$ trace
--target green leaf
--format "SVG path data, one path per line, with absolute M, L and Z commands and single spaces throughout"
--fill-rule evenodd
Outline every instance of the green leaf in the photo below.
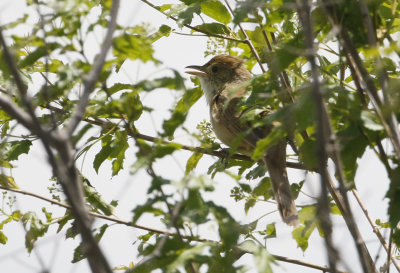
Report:
M 172 31 L 171 27 L 168 26 L 163 24 L 163 25 L 160 26 L 159 30 L 151 35 L 150 38 L 151 39 L 153 43 L 163 37 L 168 37 Z
M 318 219 L 316 214 L 317 210 L 315 206 L 308 206 L 310 207 L 305 207 L 300 210 L 299 213 L 299 218 L 302 225 L 292 231 L 292 237 L 296 240 L 298 247 L 300 247 L 304 252 L 308 247 L 308 241 L 312 233 L 315 229 L 317 227 Z
M 245 213 L 247 214 L 250 208 L 254 207 L 257 201 L 257 199 L 255 198 L 249 197 L 251 198 L 247 198 L 245 204 L 244 209 L 245 207 Z
M 166 77 L 158 78 L 150 80 L 144 80 L 133 86 L 134 90 L 141 91 L 151 91 L 158 88 L 167 88 L 173 90 L 181 90 L 185 88 L 184 81 L 182 77 L 179 73 L 178 71 L 172 69 L 173 72 L 175 77 Z
M 35 243 L 39 237 L 43 237 L 47 231 L 49 226 L 48 225 L 44 225 L 42 221 L 37 217 L 36 213 L 32 212 L 28 212 L 23 215 L 22 220 L 24 227 L 27 229 L 25 237 L 25 245 L 29 253 L 31 252 L 33 248 Z
M 266 234 L 265 238 L 275 238 L 276 236 L 276 230 L 275 223 L 271 223 L 273 224 L 268 224 L 266 229 L 265 232 Z
M 240 234 L 241 229 L 240 225 L 236 222 L 225 208 L 217 205 L 210 201 L 206 203 L 209 208 L 216 219 L 218 223 L 219 227 L 218 231 L 223 245 L 223 248 L 227 250 L 232 248 L 236 244 Z
M 271 265 L 273 262 L 274 264 L 274 259 L 272 255 L 264 248 L 260 247 L 259 246 L 256 252 L 254 252 L 254 256 L 256 267 L 258 270 L 258 272 L 268 273 L 272 273 L 273 271 Z
M 7 243 L 8 239 L 2 231 L 0 231 L 0 244 L 6 245 L 5 244 Z
M 120 109 L 122 113 L 126 114 L 128 118 L 129 121 L 134 121 L 138 120 L 141 115 L 143 111 L 143 106 L 141 102 L 140 98 L 137 93 L 133 92 L 127 92 L 123 94 L 122 94 L 120 98 L 122 108 Z
M 128 58 L 132 60 L 136 60 L 138 59 L 144 62 L 151 61 L 156 61 L 153 56 L 154 51 L 151 40 L 150 40 L 145 37 L 139 35 L 131 34 L 125 34 L 127 33 L 121 35 L 114 38 L 113 43 L 113 54 L 122 60 Z
M 0 174 L 0 185 L 6 188 L 15 189 L 19 189 L 19 188 L 16 183 L 13 177 L 5 175 L 6 174 Z
M 172 263 L 168 265 L 166 272 L 169 273 L 175 273 L 178 268 L 185 266 L 188 262 L 195 261 L 200 258 L 203 257 L 203 253 L 205 248 L 212 244 L 213 243 L 209 243 L 204 243 L 198 244 L 191 247 L 187 248 L 180 251 L 178 256 Z
M 361 158 L 369 144 L 367 139 L 365 137 L 361 132 L 357 124 L 353 124 L 344 130 L 337 133 L 338 138 L 340 141 L 341 151 L 341 157 L 344 171 L 347 181 L 354 185 L 353 183 L 354 179 L 357 169 L 358 165 L 357 160 Z
M 28 66 L 31 66 L 37 61 L 41 58 L 45 56 L 48 56 L 51 52 L 60 47 L 61 46 L 57 43 L 49 43 L 37 48 L 37 49 L 27 55 L 19 64 L 19 68 L 24 68 Z
M 271 64 L 271 69 L 275 75 L 277 75 L 284 70 L 291 64 L 301 55 L 301 50 L 305 49 L 304 44 L 304 40 L 302 35 L 300 31 L 300 33 L 287 41 L 286 41 L 277 49 L 271 55 L 271 59 L 270 66 Z M 296 50 L 294 51 L 294 47 Z
M 185 175 L 189 174 L 197 165 L 200 159 L 202 158 L 203 154 L 203 153 L 194 152 L 188 160 L 186 164 L 185 173 Z
M 203 13 L 219 22 L 220 22 L 226 25 L 227 24 L 232 20 L 230 13 L 226 7 L 221 2 L 214 0 L 210 1 L 206 1 L 201 3 L 201 9 L 202 13 Z
M 117 131 L 115 135 L 115 138 L 111 145 L 112 151 L 108 157 L 115 158 L 115 159 L 112 164 L 112 175 L 114 176 L 118 174 L 119 172 L 123 167 L 123 165 L 125 157 L 125 153 L 128 148 L 129 148 L 127 132 L 125 131 Z
M 258 272 L 273 273 L 272 268 L 270 264 L 275 263 L 273 257 L 265 248 L 261 247 L 252 241 L 251 240 L 247 240 L 239 244 L 236 248 L 240 251 L 238 252 L 248 253 L 252 253 L 255 260 L 255 262 Z
M 231 32 L 229 28 L 222 24 L 218 23 L 206 23 L 199 25 L 195 26 L 196 28 L 211 34 L 229 35 Z
M 114 207 L 110 205 L 102 199 L 101 195 L 99 194 L 95 188 L 89 185 L 87 181 L 88 181 L 84 176 L 83 178 L 83 184 L 84 194 L 86 198 L 86 201 L 93 207 L 96 212 L 99 211 L 103 212 L 104 214 L 109 216 L 113 214 Z
M 304 140 L 299 149 L 301 162 L 302 160 L 308 169 L 313 169 L 317 168 L 318 164 L 318 160 L 316 148 L 316 140 L 312 137 L 311 137 Z
M 267 150 L 277 143 L 285 136 L 285 132 L 281 128 L 277 127 L 273 127 L 273 128 L 269 134 L 264 138 L 258 141 L 254 150 L 253 154 L 251 158 L 255 161 L 261 160 L 264 156 Z
M 33 143 L 29 140 L 23 140 L 21 141 L 13 141 L 8 143 L 11 145 L 11 146 L 8 151 L 6 157 L 8 160 L 9 161 L 17 160 L 20 155 L 22 154 L 26 154 L 29 152 L 31 144 Z
M 93 162 L 93 166 L 96 172 L 97 174 L 99 169 L 99 168 L 101 165 L 108 157 L 110 155 L 112 151 L 111 144 L 111 140 L 112 136 L 110 135 L 108 135 L 102 138 L 102 147 L 99 153 L 97 153 Z
M 291 194 L 294 199 L 297 199 L 298 196 L 305 181 L 304 180 L 298 183 L 291 183 L 290 188 Z
M 365 110 L 361 112 L 361 119 L 363 122 L 364 127 L 365 127 L 373 131 L 380 131 L 384 129 L 382 124 L 380 123 L 379 119 L 376 114 L 375 114 L 371 111 L 365 111 Z
M 163 215 L 164 215 L 164 212 L 160 209 L 155 206 L 158 202 L 162 201 L 163 198 L 161 197 L 157 197 L 153 198 L 148 198 L 145 204 L 136 206 L 132 211 L 134 215 L 132 220 L 132 224 L 135 224 L 140 217 L 145 213 L 150 213 L 156 216 Z
M 193 188 L 189 190 L 189 194 L 183 210 L 181 214 L 182 219 L 190 219 L 188 220 L 197 224 L 201 224 L 206 222 L 208 221 L 207 216 L 209 212 L 209 210 L 204 201 L 199 190 L 200 189 L 193 189 Z
M 79 244 L 75 249 L 73 255 L 73 260 L 72 258 L 71 263 L 76 263 L 82 260 L 86 257 L 82 250 L 82 244 Z
M 253 193 L 257 196 L 263 196 L 263 197 L 265 201 L 268 200 L 274 196 L 274 195 L 271 182 L 269 177 L 263 177 L 265 178 L 261 179 L 257 186 L 254 188 Z
M 184 24 L 191 24 L 192 21 L 195 13 L 196 14 L 199 15 L 201 12 L 201 8 L 200 4 L 196 2 L 194 2 L 194 3 L 187 6 L 188 5 L 175 5 L 174 4 L 173 9 L 179 9 L 180 11 L 178 14 L 178 23 L 181 27 Z
M 191 107 L 203 94 L 200 88 L 194 88 L 186 91 L 183 96 L 178 102 L 174 110 L 170 119 L 165 121 L 162 126 L 164 130 L 163 136 L 171 137 L 174 133 L 177 128 L 185 121 L 188 111 Z

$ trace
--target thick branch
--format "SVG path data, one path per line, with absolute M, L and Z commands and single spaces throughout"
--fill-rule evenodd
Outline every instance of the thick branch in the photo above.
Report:
M 34 123 L 30 115 L 28 114 L 15 103 L 6 95 L 0 95 L 0 105 L 2 109 L 3 110 L 8 113 L 11 117 L 34 133 L 35 128 Z
M 74 151 L 69 135 L 65 136 L 65 132 L 61 133 L 57 128 L 53 131 L 46 130 L 39 122 L 36 116 L 30 99 L 27 94 L 27 90 L 19 75 L 15 61 L 5 41 L 0 28 L 0 41 L 3 47 L 3 57 L 10 70 L 19 92 L 21 100 L 29 112 L 23 115 L 21 111 L 3 97 L 2 102 L 10 111 L 10 115 L 13 115 L 20 120 L 22 124 L 34 134 L 38 135 L 42 142 L 53 170 L 61 185 L 66 196 L 71 205 L 71 209 L 77 224 L 77 226 L 82 238 L 83 251 L 87 256 L 88 261 L 93 272 L 100 273 L 109 273 L 113 272 L 92 233 L 91 226 L 91 220 L 84 204 L 82 188 L 82 183 L 76 171 L 74 164 Z M 95 83 L 104 63 L 105 56 L 111 44 L 112 33 L 116 25 L 116 16 L 119 4 L 119 0 L 114 0 L 111 12 L 112 16 L 109 29 L 107 31 L 107 38 L 100 54 L 88 78 L 84 83 L 85 88 L 83 98 L 80 102 L 66 131 L 72 134 L 82 117 L 88 100 L 89 94 L 94 88 Z M 27 115 L 30 116 L 28 120 Z
M 325 241 L 328 253 L 329 266 L 332 272 L 337 272 L 337 263 L 339 259 L 339 256 L 337 251 L 333 244 L 332 237 L 332 223 L 330 217 L 329 201 L 328 196 L 327 189 L 329 186 L 329 175 L 326 164 L 328 160 L 327 146 L 329 134 L 329 128 L 326 107 L 323 99 L 321 87 L 319 79 L 319 74 L 315 59 L 316 49 L 314 44 L 314 40 L 312 26 L 310 11 L 308 0 L 296 0 L 296 6 L 304 32 L 306 48 L 306 56 L 311 66 L 312 78 L 311 87 L 314 100 L 316 105 L 317 129 L 317 145 L 318 167 L 318 171 L 321 177 L 322 191 L 319 200 L 318 212 L 320 221 L 325 234 Z

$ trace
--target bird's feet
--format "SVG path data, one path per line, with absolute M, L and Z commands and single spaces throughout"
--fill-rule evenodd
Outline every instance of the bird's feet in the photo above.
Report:
M 230 148 L 221 148 L 221 149 L 217 151 L 225 156 L 221 157 L 221 161 L 224 165 L 225 168 L 229 167 L 228 166 L 229 161 L 231 156 L 230 152 Z

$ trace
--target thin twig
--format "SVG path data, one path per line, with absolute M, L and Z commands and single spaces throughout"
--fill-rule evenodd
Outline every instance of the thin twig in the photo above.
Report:
M 390 249 L 387 244 L 385 240 L 380 232 L 376 227 L 367 210 L 361 200 L 359 196 L 357 191 L 353 189 L 352 192 L 358 203 L 369 223 L 373 231 L 376 235 L 384 248 L 386 250 L 388 257 L 393 263 L 399 273 L 400 271 L 400 265 L 399 265 L 397 260 L 391 253 Z
M 96 59 L 94 64 L 88 75 L 84 76 L 84 82 L 83 80 L 84 89 L 82 94 L 77 105 L 69 123 L 65 127 L 65 131 L 67 134 L 67 136 L 71 136 L 81 121 L 86 109 L 86 107 L 89 101 L 89 97 L 95 87 L 98 78 L 104 65 L 107 54 L 112 44 L 113 35 L 115 30 L 117 26 L 117 17 L 119 6 L 119 0 L 114 0 L 112 5 L 111 12 L 111 17 L 107 28 L 107 32 L 103 42 L 101 48 L 100 52 Z
M 207 31 L 192 26 L 188 24 L 184 24 L 182 25 L 188 28 L 197 32 L 202 33 L 208 36 L 219 38 L 236 42 L 242 43 L 246 43 L 246 41 L 232 37 L 233 36 L 227 36 L 211 33 Z M 178 23 L 178 19 L 175 17 L 159 9 L 159 7 L 146 0 L 139 0 L 141 1 L 154 9 L 168 17 L 168 18 L 173 20 Z
M 369 12 L 368 7 L 364 0 L 357 0 L 359 3 L 360 9 L 365 29 L 366 27 L 369 46 L 372 48 L 377 48 L 378 46 L 375 30 Z M 378 56 L 375 57 L 375 61 L 378 72 L 378 79 L 380 83 L 382 91 L 384 102 L 387 106 L 391 106 L 390 99 L 387 92 L 388 82 L 388 76 L 386 71 L 385 71 L 383 62 L 379 54 Z M 394 112 L 391 110 L 387 118 L 388 123 L 391 131 L 392 136 L 391 140 L 396 151 L 398 159 L 400 159 L 400 141 L 399 124 L 396 117 Z M 393 107 L 385 107 L 391 109 Z
M 20 94 L 21 101 L 27 109 L 26 115 L 30 115 L 29 120 L 20 114 L 18 115 L 19 108 L 14 104 L 8 103 L 4 96 L 2 101 L 9 109 L 10 113 L 29 130 L 40 138 L 46 152 L 54 173 L 61 185 L 64 193 L 67 197 L 71 205 L 71 210 L 82 238 L 82 248 L 91 268 L 92 272 L 101 273 L 111 273 L 112 271 L 91 230 L 91 220 L 84 204 L 82 185 L 80 178 L 77 173 L 74 164 L 74 149 L 69 135 L 65 135 L 65 132 L 61 133 L 59 129 L 55 128 L 51 131 L 42 126 L 35 114 L 34 108 L 27 94 L 27 88 L 20 78 L 16 63 L 9 48 L 6 43 L 0 28 L 0 42 L 3 48 L 3 57 L 12 74 L 15 83 Z M 93 89 L 97 77 L 101 70 L 103 65 L 99 66 L 97 61 L 93 70 L 89 75 L 92 76 L 84 83 L 88 90 Z M 107 31 L 109 33 L 116 23 L 116 16 L 119 5 L 119 0 L 113 0 L 110 27 Z M 79 119 L 78 123 L 74 120 L 70 123 L 71 135 L 80 120 L 79 113 L 85 110 L 78 107 L 78 111 L 74 113 L 75 119 Z M 107 48 L 112 44 L 110 39 L 109 44 Z M 85 103 L 78 103 L 82 106 Z
M 161 139 L 156 137 L 149 136 L 144 134 L 134 132 L 131 130 L 127 132 L 131 137 L 159 144 L 172 145 L 181 148 L 179 149 L 215 156 L 221 158 L 226 158 L 226 151 L 215 150 L 199 147 L 195 147 Z M 118 124 L 108 121 L 104 121 L 100 119 L 96 118 L 83 118 L 83 121 L 106 128 L 118 127 Z M 286 161 L 286 167 L 302 170 L 308 170 L 304 164 L 297 162 Z M 247 161 L 253 161 L 250 157 L 245 155 L 239 154 L 235 154 L 229 157 L 231 159 Z M 67 114 L 66 110 L 50 105 L 43 106 L 43 107 L 56 112 L 63 114 Z M 0 107 L 1 105 L 1 99 L 0 101 Z
M 240 23 L 238 25 L 242 33 L 245 38 L 245 42 L 249 47 L 253 55 L 256 59 L 263 73 L 266 73 L 266 71 L 262 63 L 258 53 L 248 36 L 246 32 Z M 227 0 L 224 0 L 225 3 L 232 15 L 234 16 L 234 12 L 232 8 Z
M 155 233 L 160 234 L 170 235 L 171 236 L 176 234 L 174 233 L 137 224 L 133 224 L 132 222 L 123 220 L 114 216 L 109 216 L 93 212 L 89 212 L 90 215 L 97 218 L 102 219 L 124 225 L 129 226 Z M 19 189 L 9 188 L 0 185 L 0 189 L 8 191 L 33 197 L 50 203 L 67 209 L 71 209 L 71 206 L 65 203 L 31 192 Z M 204 242 L 209 241 L 206 239 L 202 239 L 195 236 L 189 236 L 181 235 L 186 239 L 193 241 Z
M 177 235 L 174 233 L 145 226 L 136 224 L 132 224 L 132 222 L 123 220 L 118 218 L 114 216 L 109 216 L 93 212 L 89 212 L 91 216 L 101 219 L 128 226 L 144 230 L 158 234 L 161 234 L 171 236 Z M 0 189 L 37 198 L 50 203 L 67 209 L 72 209 L 69 205 L 46 197 L 35 193 L 19 189 L 7 188 L 3 186 L 0 186 Z M 293 259 L 286 257 L 278 255 L 271 254 L 275 259 L 283 262 L 295 264 L 315 269 L 321 270 L 324 272 L 331 272 L 328 267 L 326 267 L 311 263 Z M 207 242 L 211 243 L 220 244 L 220 242 L 203 238 L 196 236 L 192 236 L 180 235 L 185 239 L 190 241 L 201 242 Z M 347 272 L 339 270 L 338 269 L 337 273 L 347 273 Z

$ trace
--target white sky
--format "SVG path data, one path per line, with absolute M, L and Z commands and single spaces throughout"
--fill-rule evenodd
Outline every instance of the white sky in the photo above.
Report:
M 40 272 L 43 268 L 40 263 L 51 272 L 90 272 L 86 263 L 70 264 L 73 251 L 80 240 L 64 240 L 64 232 L 55 235 L 56 227 L 51 227 L 45 238 L 38 241 L 35 250 L 31 255 L 27 254 L 24 245 L 24 232 L 21 224 L 7 224 L 3 231 L 10 238 L 6 246 L 0 245 L 0 264 L 1 272 Z M 95 153 L 89 152 L 83 164 L 83 172 L 96 187 L 105 200 L 120 200 L 116 215 L 125 220 L 131 220 L 131 209 L 145 202 L 149 179 L 143 171 L 133 177 L 129 175 L 129 166 L 134 160 L 134 152 L 130 149 L 131 157 L 127 153 L 126 167 L 118 177 L 111 178 L 110 162 L 103 163 L 97 175 L 91 165 Z M 167 68 L 174 68 L 183 74 L 185 65 L 205 63 L 204 52 L 206 48 L 206 39 L 172 34 L 167 38 L 162 38 L 155 45 L 155 57 L 164 63 L 156 69 L 153 65 L 136 63 L 126 67 L 116 80 L 131 83 L 154 75 L 155 70 L 159 76 L 169 73 Z M 360 195 L 373 220 L 386 214 L 387 202 L 383 199 L 388 187 L 388 180 L 383 168 L 372 153 L 368 152 L 361 160 L 356 180 Z M 273 221 L 277 222 L 278 238 L 267 240 L 267 249 L 272 253 L 321 265 L 327 264 L 324 243 L 315 231 L 309 239 L 309 247 L 304 254 L 291 237 L 291 229 L 280 222 L 279 214 L 275 213 L 260 222 L 258 229 L 262 230 L 262 225 Z M 137 236 L 145 233 L 141 230 L 118 225 L 113 225 L 100 242 L 112 267 L 138 262 L 136 249 L 138 245 Z M 36 144 L 29 156 L 22 157 L 13 173 L 20 188 L 44 195 L 48 195 L 49 178 L 51 174 L 40 146 Z M 137 124 L 142 133 L 154 136 L 160 129 L 161 122 L 170 115 L 168 111 L 181 94 L 168 90 L 159 90 L 148 94 L 142 94 L 143 104 L 152 106 L 155 110 L 151 116 L 147 114 L 141 118 Z M 218 174 L 213 182 L 217 189 L 215 193 L 207 196 L 221 205 L 226 206 L 235 218 L 243 224 L 248 223 L 274 208 L 272 204 L 259 204 L 246 215 L 243 212 L 243 202 L 236 203 L 229 197 L 231 188 L 236 184 L 224 175 Z M 123 0 L 120 11 L 119 23 L 132 25 L 144 22 L 150 22 L 156 30 L 163 23 L 175 28 L 174 22 L 139 1 Z M 352 272 L 360 272 L 354 245 L 344 224 L 340 217 L 334 217 L 335 223 L 334 230 L 335 242 L 345 263 Z M 156 169 L 160 175 L 173 179 L 182 176 L 186 161 L 191 153 L 182 152 L 157 162 Z M 1 0 L 0 5 L 0 24 L 21 16 L 24 5 L 24 0 Z M 376 255 L 379 244 L 358 207 L 354 205 L 354 212 L 359 226 L 374 259 Z M 185 127 L 195 131 L 196 124 L 204 119 L 208 119 L 208 110 L 203 98 L 191 110 Z M 49 204 L 31 197 L 16 195 L 18 201 L 16 205 L 24 212 L 34 209 L 41 217 L 40 208 Z M 278 267 L 274 267 L 276 272 L 320 272 L 309 268 L 280 262 Z M 314 196 L 318 194 L 319 180 L 312 178 L 305 184 L 304 191 Z M 206 175 L 208 166 L 215 160 L 205 155 L 199 165 L 197 173 Z M 164 228 L 156 219 L 146 216 L 138 222 L 153 227 Z M 200 232 L 203 237 L 216 240 L 217 226 Z M 174 141 L 194 145 L 182 131 L 177 131 Z M 305 178 L 301 171 L 288 170 L 291 181 L 297 182 Z M 247 255 L 238 262 L 252 267 L 253 260 Z M 52 205 L 49 210 L 61 216 L 63 210 Z M 385 253 L 380 252 L 380 266 L 385 258 Z M 96 221 L 96 226 L 100 226 L 104 222 Z M 155 3 L 172 1 L 151 1 Z

